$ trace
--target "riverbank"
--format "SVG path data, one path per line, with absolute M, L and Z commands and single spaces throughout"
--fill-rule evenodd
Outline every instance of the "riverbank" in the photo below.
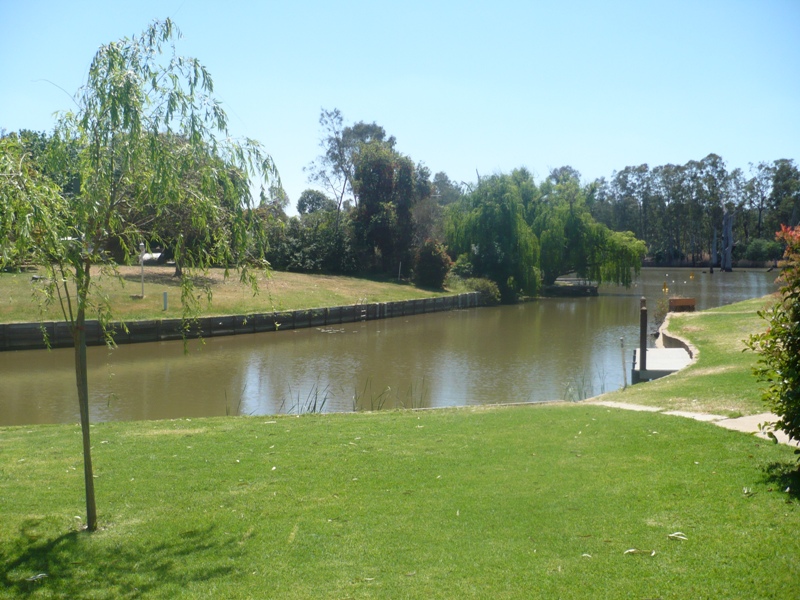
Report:
M 234 272 L 226 280 L 223 269 L 212 269 L 194 278 L 196 293 L 204 295 L 206 286 L 212 293 L 212 302 L 204 304 L 200 316 L 205 317 L 301 310 L 310 308 L 386 302 L 439 297 L 467 291 L 460 289 L 434 291 L 420 288 L 408 283 L 394 281 L 343 276 L 293 273 L 273 271 L 269 277 L 259 274 L 258 293 L 254 294 L 250 286 L 239 281 Z M 144 266 L 145 297 L 141 299 L 141 284 L 142 272 L 139 266 L 131 267 L 119 267 L 120 279 L 101 276 L 98 270 L 93 272 L 99 291 L 107 296 L 113 308 L 114 318 L 124 321 L 171 319 L 182 318 L 180 281 L 173 277 L 174 267 Z M 39 272 L 0 273 L 0 323 L 16 323 L 64 320 L 60 307 L 53 303 L 45 307 L 44 313 L 40 312 L 40 302 L 43 298 L 44 287 Z M 163 295 L 166 291 L 168 298 L 168 309 L 164 310 Z
M 656 597 L 786 598 L 799 579 L 799 481 L 793 449 L 705 423 L 657 413 L 624 411 L 585 403 L 324 415 L 186 419 L 169 421 L 98 423 L 92 429 L 101 531 L 91 535 L 81 533 L 82 483 L 80 445 L 75 425 L 0 427 L 0 514 L 0 597 L 82 597 L 90 592 L 95 598 L 401 597 L 412 598 L 495 597 L 515 598 Z M 756 383 L 735 378 L 746 366 L 728 360 L 741 354 L 729 341 L 757 324 L 753 301 L 672 321 L 699 350 L 698 362 L 682 372 L 603 397 L 623 402 L 690 403 L 698 409 L 723 405 L 742 413 L 755 409 Z M 735 398 L 728 391 L 737 382 L 743 388 Z

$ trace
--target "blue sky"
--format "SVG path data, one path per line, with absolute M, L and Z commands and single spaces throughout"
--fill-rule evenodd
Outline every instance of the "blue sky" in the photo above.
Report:
M 84 81 L 91 59 L 101 44 L 140 33 L 153 19 L 171 17 L 183 33 L 177 51 L 205 63 L 214 78 L 216 94 L 229 114 L 232 133 L 260 140 L 275 160 L 292 204 L 309 185 L 303 169 L 320 153 L 319 110 L 339 108 L 347 121 L 374 121 L 396 137 L 398 150 L 459 182 L 525 165 L 541 180 L 551 168 L 571 164 L 588 181 L 631 165 L 681 164 L 716 152 L 733 168 L 748 170 L 748 163 L 800 156 L 800 0 L 598 1 L 366 1 L 207 2 L 202 0 L 112 1 L 0 0 L 0 128 L 51 130 L 55 112 L 71 108 L 71 97 Z

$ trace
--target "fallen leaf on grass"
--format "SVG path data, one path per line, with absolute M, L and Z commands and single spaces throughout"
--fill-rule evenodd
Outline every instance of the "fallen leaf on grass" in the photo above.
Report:
M 649 554 L 649 556 L 655 556 L 656 552 L 655 550 L 654 550 L 649 553 L 646 551 L 641 550 L 636 548 L 632 548 L 627 550 L 623 553 L 624 555 L 631 554 Z
M 687 541 L 688 539 L 684 533 L 680 532 L 675 532 L 673 533 L 668 535 L 669 540 L 670 539 L 675 540 Z

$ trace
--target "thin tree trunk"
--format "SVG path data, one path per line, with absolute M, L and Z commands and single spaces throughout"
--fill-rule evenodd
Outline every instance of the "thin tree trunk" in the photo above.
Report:
M 95 531 L 97 527 L 97 518 L 91 454 L 89 409 L 87 355 L 85 321 L 85 309 L 83 303 L 79 298 L 79 303 L 73 336 L 75 353 L 76 378 L 79 404 L 83 446 L 85 490 L 87 515 L 86 527 L 88 531 Z

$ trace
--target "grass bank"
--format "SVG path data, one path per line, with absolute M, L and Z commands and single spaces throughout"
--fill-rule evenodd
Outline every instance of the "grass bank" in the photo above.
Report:
M 758 357 L 753 352 L 745 351 L 744 341 L 753 333 L 764 330 L 766 323 L 756 313 L 774 302 L 773 297 L 765 297 L 695 313 L 671 313 L 669 323 L 669 332 L 689 341 L 699 350 L 699 357 L 693 364 L 679 372 L 644 385 L 631 386 L 626 389 L 604 395 L 602 399 L 661 407 L 671 410 L 684 410 L 734 417 L 765 412 L 766 408 L 761 398 L 761 388 L 751 373 Z
M 361 302 L 387 302 L 440 296 L 450 293 L 422 289 L 407 283 L 342 276 L 314 275 L 273 271 L 270 278 L 260 276 L 259 291 L 255 296 L 251 288 L 238 280 L 235 273 L 225 280 L 223 269 L 213 269 L 195 279 L 196 287 L 209 286 L 213 295 L 212 304 L 205 306 L 202 316 L 245 314 L 355 304 Z M 120 267 L 121 278 L 96 276 L 100 290 L 108 296 L 113 307 L 115 319 L 126 321 L 181 317 L 179 281 L 173 277 L 174 268 L 146 266 L 144 272 L 145 298 L 141 300 L 141 271 L 138 267 Z M 49 306 L 42 317 L 39 309 L 42 298 L 43 284 L 33 280 L 34 272 L 0 273 L 0 323 L 63 320 L 58 305 Z M 168 311 L 163 311 L 163 292 L 168 294 Z
M 553 405 L 297 417 L 208 419 L 97 424 L 93 428 L 101 532 L 81 533 L 82 485 L 79 429 L 71 426 L 16 427 L 0 429 L 0 514 L 0 597 L 5 598 L 629 598 L 790 598 L 800 577 L 798 482 L 788 473 L 794 458 L 789 448 L 686 419 L 582 405 Z

